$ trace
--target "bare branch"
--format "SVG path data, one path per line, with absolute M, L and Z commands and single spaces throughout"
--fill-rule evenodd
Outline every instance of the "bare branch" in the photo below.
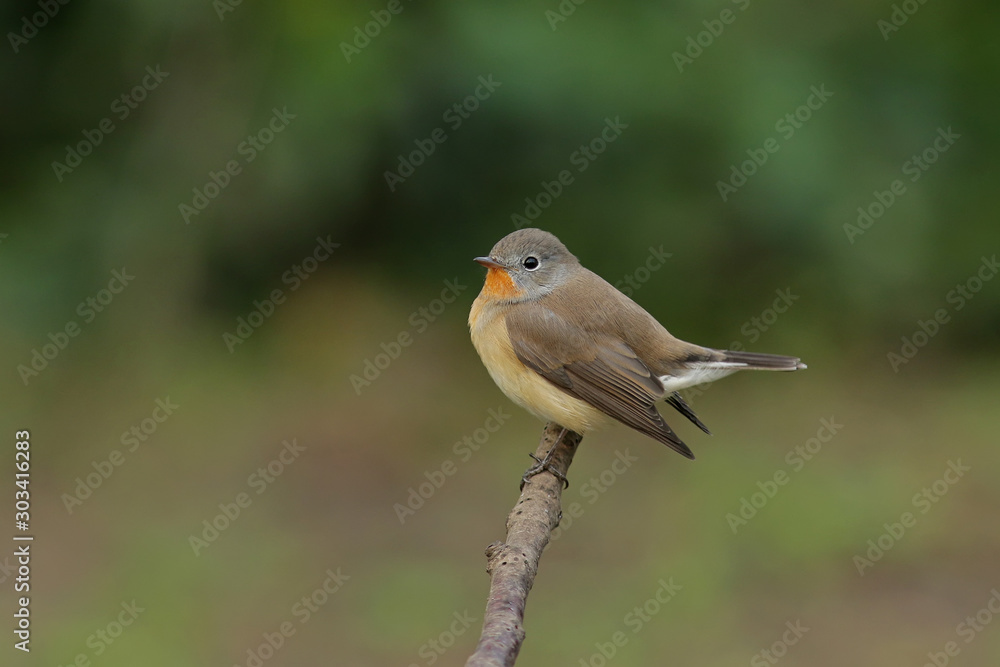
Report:
M 549 469 L 529 478 L 507 520 L 507 542 L 493 542 L 486 551 L 491 582 L 481 637 L 475 652 L 466 663 L 466 667 L 513 667 L 525 636 L 523 621 L 526 600 L 535 578 L 542 553 L 561 517 L 562 482 Z M 550 466 L 565 476 L 583 436 L 567 430 L 550 458 Z M 558 425 L 550 422 L 546 427 L 535 455 L 540 459 L 546 455 L 564 430 Z

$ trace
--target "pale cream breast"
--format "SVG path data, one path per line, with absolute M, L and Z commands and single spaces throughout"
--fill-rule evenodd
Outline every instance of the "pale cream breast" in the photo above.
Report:
M 566 393 L 523 364 L 516 356 L 511 345 L 503 315 L 506 309 L 517 305 L 493 301 L 480 294 L 472 305 L 469 321 L 472 341 L 491 377 L 503 392 L 513 401 L 545 421 L 553 421 L 573 431 L 582 434 L 608 420 L 606 415 L 589 404 Z

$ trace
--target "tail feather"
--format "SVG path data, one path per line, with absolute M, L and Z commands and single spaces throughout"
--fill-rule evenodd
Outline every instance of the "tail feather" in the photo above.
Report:
M 806 364 L 802 363 L 799 358 L 788 356 L 739 351 L 718 350 L 723 356 L 723 363 L 739 364 L 746 369 L 791 371 L 807 368 Z
M 787 356 L 758 353 L 700 348 L 701 352 L 697 356 L 693 355 L 680 366 L 672 368 L 658 377 L 665 393 L 675 392 L 688 387 L 715 381 L 738 371 L 747 370 L 793 371 L 806 368 L 799 358 Z M 682 413 L 683 409 L 675 405 Z

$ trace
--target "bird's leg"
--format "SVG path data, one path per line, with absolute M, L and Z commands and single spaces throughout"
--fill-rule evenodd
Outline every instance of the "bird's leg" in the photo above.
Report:
M 542 472 L 547 470 L 563 483 L 564 488 L 569 488 L 569 481 L 563 473 L 550 465 L 552 456 L 556 448 L 568 430 L 563 426 L 559 436 L 542 459 L 538 459 L 532 452 L 528 454 L 537 462 L 527 469 L 522 477 L 520 488 L 521 490 L 530 478 Z

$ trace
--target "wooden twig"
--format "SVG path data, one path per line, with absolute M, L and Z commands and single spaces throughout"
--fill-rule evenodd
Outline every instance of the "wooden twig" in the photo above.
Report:
M 507 519 L 507 542 L 494 542 L 485 550 L 488 561 L 487 571 L 492 577 L 481 636 L 475 652 L 467 661 L 466 667 L 513 667 L 525 636 L 523 621 L 526 599 L 535 579 L 539 561 L 554 528 L 558 526 L 561 515 L 562 482 L 550 471 L 546 470 L 529 479 Z M 567 429 L 552 455 L 550 465 L 565 476 L 582 436 Z M 545 456 L 564 430 L 553 422 L 546 426 L 535 455 L 540 459 Z

